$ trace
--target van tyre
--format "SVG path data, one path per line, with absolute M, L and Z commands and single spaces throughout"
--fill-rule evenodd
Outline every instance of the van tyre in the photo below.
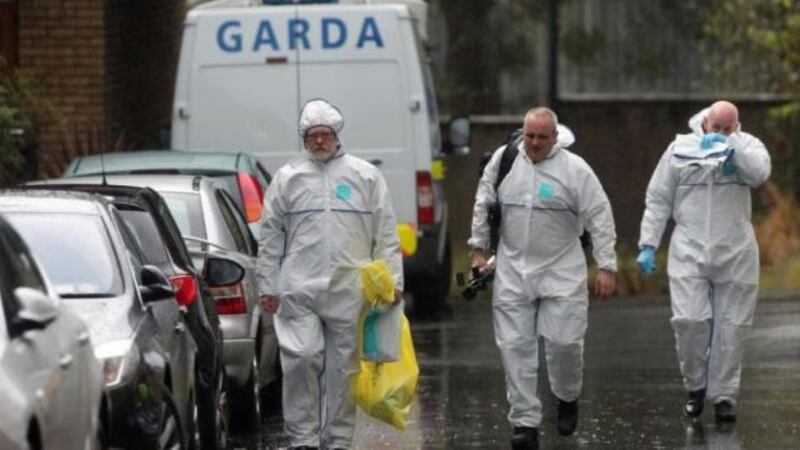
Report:
M 452 257 L 449 239 L 445 245 L 443 257 L 441 262 L 436 268 L 434 273 L 422 283 L 417 284 L 412 294 L 414 299 L 414 314 L 421 318 L 440 318 L 449 314 L 450 310 L 447 300 L 450 292 L 452 268 Z

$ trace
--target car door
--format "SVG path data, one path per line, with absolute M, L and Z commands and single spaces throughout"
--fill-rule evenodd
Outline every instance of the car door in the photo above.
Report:
M 92 398 L 88 393 L 97 388 L 87 385 L 98 380 L 96 374 L 82 373 L 88 368 L 97 368 L 87 363 L 91 350 L 86 326 L 73 315 L 60 314 L 41 329 L 22 332 L 13 336 L 11 349 L 7 363 L 15 369 L 36 401 L 43 415 L 41 425 L 43 442 L 68 448 L 83 448 L 86 432 L 91 430 L 94 406 L 87 401 Z M 2 279 L 2 295 L 8 314 L 18 314 L 21 306 L 14 293 L 17 288 L 28 287 L 45 294 L 48 290 L 29 251 L 18 235 L 6 224 L 0 224 L 0 257 L 4 263 L 0 265 L 0 275 Z
M 245 291 L 248 299 L 258 299 L 257 270 L 257 245 L 248 226 L 239 212 L 230 196 L 222 189 L 215 190 L 215 198 L 219 212 L 225 223 L 227 230 L 230 234 L 236 247 L 236 251 L 246 257 L 247 265 L 245 268 L 246 272 L 243 281 L 243 288 Z
M 190 411 L 186 408 L 191 408 L 194 379 L 194 357 L 196 345 L 185 324 L 183 313 L 174 298 L 150 303 L 148 307 L 158 325 L 160 343 L 169 362 L 172 393 L 180 410 L 184 426 L 188 424 Z M 113 209 L 112 217 L 128 250 L 130 258 L 137 274 L 142 266 L 148 262 L 143 250 L 137 241 L 134 233 L 120 216 L 117 210 Z

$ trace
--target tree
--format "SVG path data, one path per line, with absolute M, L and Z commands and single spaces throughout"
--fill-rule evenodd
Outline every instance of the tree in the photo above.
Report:
M 705 24 L 705 34 L 713 40 L 704 49 L 709 63 L 713 68 L 720 86 L 783 94 L 790 93 L 791 99 L 771 110 L 770 125 L 776 137 L 777 145 L 772 149 L 773 167 L 773 179 L 796 196 L 800 195 L 800 158 L 796 151 L 800 145 L 800 0 L 715 0 L 716 6 Z

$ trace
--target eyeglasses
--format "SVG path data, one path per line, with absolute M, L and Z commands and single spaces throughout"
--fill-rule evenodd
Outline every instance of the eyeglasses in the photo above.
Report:
M 335 137 L 335 133 L 332 131 L 316 131 L 318 132 L 308 133 L 305 137 L 305 141 L 310 142 L 314 142 L 318 140 L 327 141 L 332 141 Z

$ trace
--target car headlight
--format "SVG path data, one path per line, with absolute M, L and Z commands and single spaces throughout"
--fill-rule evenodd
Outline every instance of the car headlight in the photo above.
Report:
M 103 380 L 106 387 L 112 387 L 128 380 L 135 372 L 140 360 L 140 353 L 133 340 L 123 340 L 113 341 L 98 345 L 95 349 L 95 353 L 98 360 L 102 361 L 103 371 Z

